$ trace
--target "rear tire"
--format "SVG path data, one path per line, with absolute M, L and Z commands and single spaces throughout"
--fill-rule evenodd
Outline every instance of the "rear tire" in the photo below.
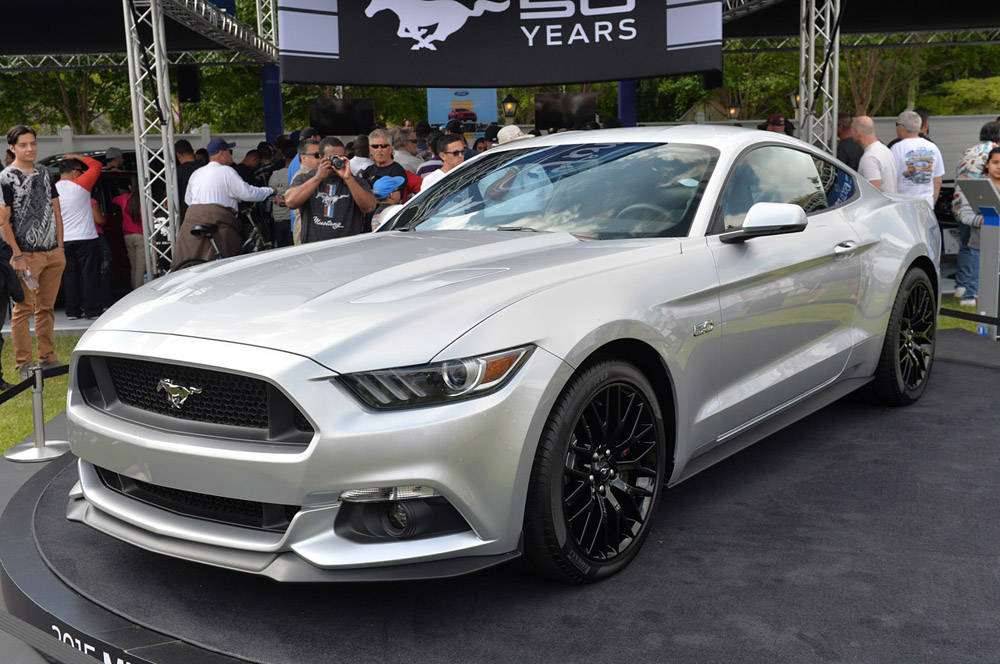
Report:
M 565 583 L 582 584 L 600 580 L 619 572 L 635 558 L 649 532 L 666 477 L 666 438 L 662 415 L 652 385 L 633 364 L 606 359 L 583 367 L 570 381 L 554 405 L 542 435 L 529 482 L 524 528 L 524 563 L 530 570 Z
M 913 403 L 921 397 L 930 376 L 935 348 L 937 316 L 936 296 L 929 278 L 923 269 L 914 266 L 905 274 L 892 309 L 879 362 L 874 375 L 874 381 L 867 386 L 867 397 L 878 403 L 891 406 L 905 406 Z

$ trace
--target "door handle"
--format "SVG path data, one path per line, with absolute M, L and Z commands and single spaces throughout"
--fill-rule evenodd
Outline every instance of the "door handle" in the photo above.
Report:
M 837 259 L 843 259 L 854 255 L 858 246 L 856 242 L 850 241 L 844 241 L 835 246 L 834 250 L 834 254 Z

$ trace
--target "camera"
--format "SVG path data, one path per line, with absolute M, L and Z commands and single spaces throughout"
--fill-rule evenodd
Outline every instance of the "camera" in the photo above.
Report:
M 346 162 L 341 158 L 337 156 L 330 156 L 329 160 L 334 169 L 339 171 L 345 166 Z

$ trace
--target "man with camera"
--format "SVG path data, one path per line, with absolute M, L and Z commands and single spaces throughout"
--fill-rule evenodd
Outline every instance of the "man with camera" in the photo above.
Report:
M 349 162 L 345 157 L 346 150 L 342 142 L 334 137 L 327 137 L 321 141 L 311 140 L 302 141 L 298 147 L 298 154 L 303 168 L 295 176 L 285 194 L 286 207 L 297 211 L 297 223 L 301 223 L 301 239 L 303 243 L 343 237 L 358 234 L 362 231 L 365 215 L 373 212 L 376 206 L 376 198 L 367 182 L 352 175 Z

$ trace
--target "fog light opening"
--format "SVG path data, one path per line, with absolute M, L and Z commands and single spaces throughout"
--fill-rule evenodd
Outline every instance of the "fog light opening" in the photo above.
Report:
M 387 535 L 396 538 L 403 539 L 417 536 L 431 529 L 434 522 L 434 511 L 424 502 L 420 500 L 405 500 L 385 503 L 380 512 L 380 519 L 382 527 Z

